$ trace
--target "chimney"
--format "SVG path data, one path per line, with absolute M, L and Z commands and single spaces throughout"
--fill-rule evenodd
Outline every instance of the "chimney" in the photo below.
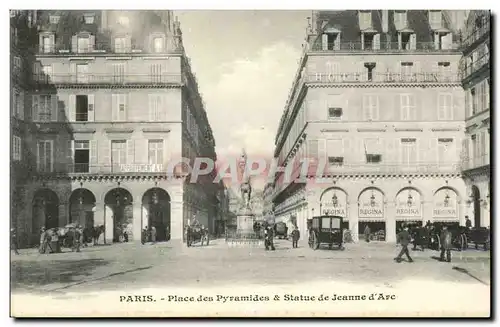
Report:
M 382 10 L 382 32 L 384 33 L 388 33 L 388 27 L 389 19 L 388 10 Z
M 101 32 L 102 32 L 107 29 L 107 12 L 106 10 L 102 10 L 101 13 L 101 24 L 100 28 Z

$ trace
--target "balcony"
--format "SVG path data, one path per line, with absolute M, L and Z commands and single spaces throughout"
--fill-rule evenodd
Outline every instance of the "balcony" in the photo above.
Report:
M 66 84 L 81 85 L 150 85 L 165 85 L 172 84 L 179 85 L 183 83 L 183 76 L 179 73 L 177 74 L 122 74 L 118 75 L 110 74 L 54 74 L 46 75 L 42 74 L 38 75 L 33 75 L 33 81 L 40 85 Z
M 469 158 L 462 161 L 461 168 L 464 171 L 475 169 L 487 166 L 491 165 L 490 164 L 490 156 L 491 155 L 488 154 L 484 155 L 472 158 Z
M 166 174 L 168 169 L 167 165 L 159 164 L 118 164 L 96 165 L 86 163 L 66 164 L 54 164 L 54 172 L 46 172 L 38 171 L 42 174 L 67 174 L 71 175 L 112 174 L 132 174 L 136 173 L 155 174 L 161 173 Z
M 490 19 L 490 15 L 489 15 L 485 17 L 485 18 L 482 22 L 481 26 L 474 29 L 470 34 L 466 35 L 465 35 L 464 39 L 461 44 L 461 49 L 465 49 L 473 45 L 479 40 L 481 40 L 486 37 L 490 35 L 491 31 Z
M 490 63 L 490 57 L 489 53 L 486 53 L 475 61 L 470 65 L 464 65 L 461 73 L 461 77 L 464 81 L 466 79 L 475 73 L 481 70 L 486 67 L 488 69 L 489 69 Z
M 443 46 L 442 44 L 431 42 L 417 42 L 414 47 L 406 46 L 402 43 L 396 42 L 381 42 L 379 46 L 375 46 L 373 43 L 369 44 L 360 42 L 339 42 L 327 45 L 326 49 L 323 48 L 323 44 L 319 44 L 309 45 L 307 51 L 314 52 L 328 52 L 326 53 L 335 52 L 385 52 L 402 53 L 425 52 L 457 52 L 459 49 L 459 43 L 454 42 L 448 46 Z
M 355 72 L 353 73 L 342 73 L 336 74 L 318 73 L 305 75 L 304 81 L 308 83 L 375 83 L 373 84 L 382 83 L 393 84 L 400 83 L 441 83 L 445 84 L 450 83 L 461 83 L 461 78 L 460 74 L 444 73 L 393 73 L 389 72 L 383 73 L 359 73 Z
M 135 54 L 162 55 L 177 53 L 181 54 L 183 51 L 181 47 L 173 48 L 167 46 L 165 50 L 161 52 L 153 52 L 143 49 L 139 46 L 134 45 L 131 47 L 112 48 L 110 42 L 96 42 L 96 44 L 84 48 L 80 47 L 74 51 L 71 44 L 67 44 L 45 45 L 38 48 L 36 52 L 40 55 L 97 55 L 102 54 L 125 55 L 129 56 Z

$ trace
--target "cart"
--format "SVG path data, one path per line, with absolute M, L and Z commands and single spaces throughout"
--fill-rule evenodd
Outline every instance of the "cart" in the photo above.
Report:
M 343 250 L 345 249 L 343 245 L 343 230 L 342 228 L 343 218 L 339 216 L 318 216 L 313 218 L 308 222 L 309 234 L 309 245 L 313 250 L 317 250 L 321 244 L 328 244 L 329 248 L 332 249 L 334 245 L 338 247 L 338 249 Z

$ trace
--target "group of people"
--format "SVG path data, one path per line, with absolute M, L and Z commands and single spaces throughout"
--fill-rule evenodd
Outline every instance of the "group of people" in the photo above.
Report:
M 270 250 L 274 251 L 275 250 L 274 241 L 275 232 L 273 226 L 269 225 L 271 224 L 266 224 L 264 227 L 264 241 L 265 249 L 266 251 Z M 291 231 L 292 243 L 292 248 L 298 248 L 298 242 L 300 238 L 300 232 L 297 226 L 294 226 L 292 232 Z

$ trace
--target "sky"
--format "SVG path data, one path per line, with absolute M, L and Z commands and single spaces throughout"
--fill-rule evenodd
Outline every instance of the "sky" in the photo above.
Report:
M 272 157 L 276 132 L 291 87 L 297 70 L 306 34 L 307 17 L 311 15 L 311 11 L 286 11 L 178 11 L 174 13 L 180 21 L 186 53 L 191 60 L 191 66 L 196 76 L 216 143 L 216 151 L 219 158 L 240 154 L 243 147 L 251 155 Z

